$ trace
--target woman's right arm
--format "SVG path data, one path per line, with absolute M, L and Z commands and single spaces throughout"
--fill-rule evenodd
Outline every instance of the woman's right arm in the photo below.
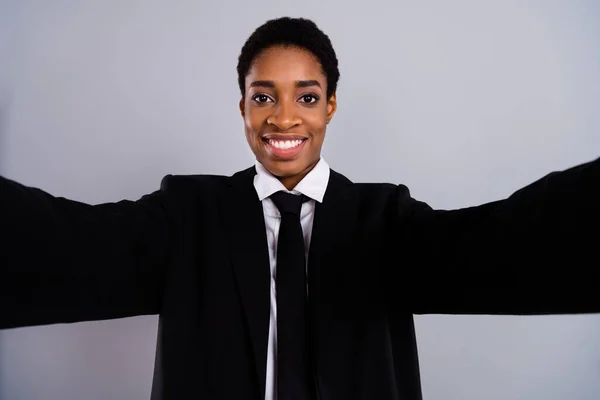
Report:
M 163 278 L 169 255 L 169 222 L 166 209 L 166 194 L 161 189 L 138 200 L 103 204 L 94 206 L 53 196 L 39 189 L 30 188 L 0 176 L 0 329 L 36 325 L 106 319 L 158 313 L 162 295 Z

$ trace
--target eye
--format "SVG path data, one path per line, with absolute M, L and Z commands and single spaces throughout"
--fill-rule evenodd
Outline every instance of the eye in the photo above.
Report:
M 252 100 L 258 103 L 266 103 L 273 100 L 270 97 L 264 94 L 254 94 L 256 95 L 252 96 Z
M 305 103 L 310 104 L 316 103 L 319 99 L 319 97 L 315 95 L 311 94 L 307 94 L 300 97 L 300 101 Z

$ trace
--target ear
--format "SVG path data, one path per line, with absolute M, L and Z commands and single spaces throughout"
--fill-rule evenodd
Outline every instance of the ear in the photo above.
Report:
M 329 124 L 329 123 L 333 117 L 337 109 L 337 104 L 336 93 L 335 91 L 329 99 L 327 104 L 327 108 L 326 123 Z
M 239 103 L 239 107 L 242 118 L 245 118 L 245 111 L 244 96 L 242 96 Z

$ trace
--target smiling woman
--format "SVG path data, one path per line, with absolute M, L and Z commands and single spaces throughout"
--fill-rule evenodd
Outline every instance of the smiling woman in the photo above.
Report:
M 339 75 L 336 55 L 327 36 L 309 20 L 282 18 L 257 29 L 246 43 L 241 53 L 238 66 L 239 81 L 242 94 L 240 109 L 244 121 L 246 138 L 256 158 L 267 170 L 278 178 L 288 190 L 292 189 L 312 170 L 319 160 L 327 126 L 336 111 L 336 88 Z M 308 41 L 307 36 L 314 39 Z
M 239 104 L 248 142 L 257 160 L 254 166 L 229 176 L 201 174 L 165 176 L 159 189 L 139 199 L 91 205 L 61 197 L 0 177 L 0 329 L 119 318 L 150 314 L 160 314 L 152 400 L 203 399 L 270 400 L 421 400 L 420 370 L 413 314 L 526 314 L 600 313 L 600 303 L 593 277 L 597 272 L 600 213 L 600 159 L 547 175 L 503 199 L 478 206 L 452 210 L 437 210 L 414 198 L 406 185 L 389 183 L 355 183 L 329 167 L 320 154 L 328 125 L 336 111 L 337 60 L 329 39 L 310 20 L 283 18 L 266 22 L 252 34 L 242 49 L 237 69 L 241 95 Z M 563 296 L 568 287 L 579 288 L 570 297 Z M 358 118 L 371 118 L 365 111 Z M 132 397 L 119 394 L 105 397 Z

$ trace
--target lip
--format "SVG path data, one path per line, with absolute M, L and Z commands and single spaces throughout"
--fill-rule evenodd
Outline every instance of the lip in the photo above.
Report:
M 261 137 L 265 141 L 270 139 L 277 140 L 303 140 L 307 139 L 307 137 L 302 135 L 294 134 L 278 134 L 275 133 L 271 134 L 266 134 Z
M 295 159 L 302 150 L 309 138 L 303 137 L 305 136 L 286 134 L 288 135 L 273 134 L 275 135 L 266 135 L 262 137 L 262 139 L 269 153 L 276 158 L 282 160 L 286 160 Z M 302 143 L 297 146 L 290 148 L 284 149 L 278 148 L 268 143 L 269 139 L 276 140 L 302 140 Z

